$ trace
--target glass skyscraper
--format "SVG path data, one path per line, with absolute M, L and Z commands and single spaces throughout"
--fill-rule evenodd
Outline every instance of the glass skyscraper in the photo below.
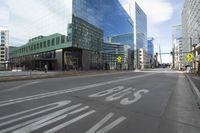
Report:
M 24 0 L 20 1 L 20 3 L 14 0 L 10 0 L 9 3 L 12 6 L 11 11 L 10 31 L 11 35 L 11 45 L 17 46 L 24 45 L 16 48 L 17 49 L 11 52 L 12 58 L 18 58 L 18 62 L 20 62 L 20 58 L 26 59 L 26 56 L 31 56 L 31 59 L 35 59 L 35 57 L 41 57 L 42 59 L 39 58 L 38 64 L 43 64 L 43 56 L 48 57 L 49 52 L 54 53 L 53 59 L 45 58 L 45 61 L 49 61 L 56 60 L 53 62 L 58 62 L 62 65 L 62 69 L 67 69 L 71 67 L 81 68 L 85 69 L 89 69 L 94 66 L 100 63 L 101 59 L 100 52 L 103 47 L 104 42 L 108 42 L 108 38 L 112 36 L 122 35 L 129 34 L 133 33 L 133 28 L 131 23 L 131 19 L 118 0 L 55 0 Z M 134 43 L 129 40 L 129 44 L 133 48 Z M 120 43 L 126 44 L 126 39 Z M 56 67 L 56 64 L 52 65 Z M 23 6 L 25 8 L 20 8 Z
M 148 38 L 147 48 L 147 52 L 150 65 L 152 66 L 154 62 L 153 63 L 154 59 L 154 38 L 152 37 L 150 38 Z
M 136 2 L 135 5 L 135 13 L 136 11 L 135 15 L 136 19 L 135 18 L 136 24 L 136 39 L 137 49 L 141 49 L 142 48 L 146 50 L 147 50 L 147 17 L 145 13 Z

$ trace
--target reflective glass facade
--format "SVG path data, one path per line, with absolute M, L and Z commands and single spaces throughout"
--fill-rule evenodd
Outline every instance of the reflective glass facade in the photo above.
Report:
M 54 59 L 56 60 L 60 58 L 59 62 L 63 63 L 63 69 L 74 68 L 84 68 L 88 69 L 93 68 L 102 62 L 100 58 L 101 57 L 100 52 L 103 48 L 104 42 L 108 42 L 108 38 L 113 36 L 122 35 L 129 35 L 127 36 L 121 36 L 125 39 L 120 39 L 120 44 L 128 44 L 133 48 L 133 37 L 131 37 L 133 30 L 131 23 L 130 24 L 131 19 L 119 2 L 118 0 L 55 0 L 21 0 L 20 3 L 14 0 L 10 0 L 8 4 L 12 7 L 11 10 L 11 19 L 10 23 L 11 37 L 11 45 L 17 46 L 22 45 L 11 52 L 13 58 L 18 57 L 16 58 L 27 59 L 24 57 L 30 55 L 33 59 L 43 53 L 54 52 L 58 51 Z M 59 42 L 57 46 L 56 44 L 57 38 L 60 38 L 61 41 L 63 36 L 65 40 L 63 44 Z M 40 61 L 44 61 L 41 58 Z
M 102 29 L 104 33 L 104 42 L 108 42 L 107 38 L 111 36 L 121 35 L 123 34 L 132 33 L 132 26 L 130 22 L 131 19 L 119 2 L 118 0 L 73 0 L 73 15 L 84 20 L 100 29 Z
M 116 43 L 128 44 L 133 50 L 133 45 L 132 45 L 134 40 L 133 35 L 133 33 L 129 33 L 127 34 L 119 35 L 110 37 L 109 40 L 109 42 Z
M 136 21 L 135 19 L 136 23 L 136 39 L 137 49 L 144 48 L 146 51 L 147 47 L 147 17 L 143 10 L 140 7 L 137 3 L 135 3 Z
M 154 38 L 148 38 L 147 49 L 148 58 L 151 65 L 153 63 L 154 53 Z

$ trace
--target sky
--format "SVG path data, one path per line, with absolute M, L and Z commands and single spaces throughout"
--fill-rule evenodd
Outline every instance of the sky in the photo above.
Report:
M 170 53 L 172 50 L 172 26 L 181 24 L 181 12 L 183 7 L 184 1 L 185 0 L 136 0 L 136 1 L 144 11 L 147 15 L 148 27 L 148 37 L 154 37 L 155 41 L 154 52 L 159 52 L 159 46 L 160 44 L 162 54 L 163 53 Z M 7 27 L 9 23 L 9 6 L 8 8 L 9 2 L 7 1 L 13 1 L 11 0 L 0 0 L 0 26 Z M 162 59 L 163 63 L 167 63 L 172 61 L 172 59 L 171 55 L 162 55 Z M 120 0 L 120 1 L 123 6 L 127 11 L 128 13 L 129 2 L 131 1 L 132 2 L 134 0 Z M 54 14 L 52 12 L 52 16 L 53 16 L 59 20 L 60 20 L 60 18 Z M 14 10 L 15 13 L 20 10 Z M 54 0 L 57 1 L 63 1 L 61 0 Z M 17 1 L 20 3 L 20 0 Z M 50 12 L 47 13 L 50 14 Z

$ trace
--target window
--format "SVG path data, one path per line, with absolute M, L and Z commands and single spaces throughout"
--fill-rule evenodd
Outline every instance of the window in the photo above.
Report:
M 55 39 L 53 37 L 52 42 L 52 46 L 56 45 L 55 44 Z
M 50 44 L 50 40 L 47 41 L 47 45 L 49 48 Z
M 39 49 L 39 43 L 37 43 L 37 49 Z
M 65 41 L 65 36 L 63 36 L 65 35 L 61 36 L 61 43 L 64 43 Z
M 44 49 L 46 46 L 46 41 L 42 42 L 44 43 Z
M 40 48 L 42 48 L 42 42 L 40 42 Z
M 58 36 L 56 39 L 56 44 L 58 45 L 60 42 L 60 38 Z
M 36 50 L 36 44 L 34 44 L 34 50 Z

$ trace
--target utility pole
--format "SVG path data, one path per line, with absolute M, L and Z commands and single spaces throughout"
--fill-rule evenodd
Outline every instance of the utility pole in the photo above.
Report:
M 162 60 L 161 53 L 161 48 L 159 44 L 159 48 L 160 60 L 160 64 L 162 64 Z

